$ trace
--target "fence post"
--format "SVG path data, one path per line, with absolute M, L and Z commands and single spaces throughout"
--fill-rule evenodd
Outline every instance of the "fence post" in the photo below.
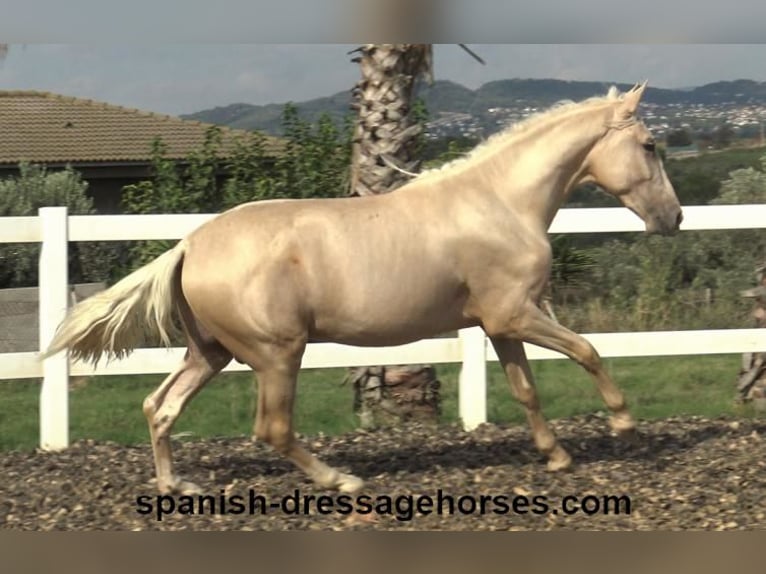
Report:
M 39 342 L 41 352 L 47 348 L 52 339 L 59 324 L 66 314 L 68 303 L 68 224 L 66 207 L 42 207 L 38 212 L 42 238 L 39 265 Z M 69 443 L 68 394 L 69 366 L 67 352 L 61 352 L 42 361 L 43 378 L 40 397 L 40 447 L 44 450 L 56 450 L 66 448 Z
M 486 421 L 487 380 L 486 373 L 486 337 L 484 331 L 478 327 L 459 330 L 462 349 L 462 362 L 459 380 L 459 416 L 465 429 L 472 430 Z

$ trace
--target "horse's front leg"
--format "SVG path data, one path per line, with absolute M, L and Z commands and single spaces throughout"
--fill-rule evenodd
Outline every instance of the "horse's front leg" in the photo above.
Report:
M 595 348 L 583 337 L 573 332 L 552 320 L 537 306 L 528 301 L 508 326 L 490 326 L 487 332 L 491 336 L 496 336 L 500 333 L 561 353 L 580 364 L 592 377 L 604 401 L 611 412 L 610 425 L 622 438 L 635 439 L 635 421 L 628 409 L 623 394 L 607 373 Z

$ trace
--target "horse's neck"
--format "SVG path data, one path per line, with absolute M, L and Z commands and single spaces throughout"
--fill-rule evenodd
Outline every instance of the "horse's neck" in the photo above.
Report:
M 495 192 L 502 197 L 507 206 L 530 221 L 543 225 L 546 230 L 570 192 L 583 177 L 583 161 L 605 130 L 604 113 L 597 110 L 564 118 L 560 124 L 552 124 L 510 143 L 492 159 L 497 168 L 492 171 L 496 173 Z

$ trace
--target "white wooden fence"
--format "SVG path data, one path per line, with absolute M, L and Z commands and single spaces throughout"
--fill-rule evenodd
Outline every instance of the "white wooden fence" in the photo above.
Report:
M 0 243 L 42 242 L 39 280 L 40 306 L 40 349 L 46 348 L 67 309 L 68 300 L 67 253 L 68 241 L 91 241 L 179 239 L 214 215 L 128 215 L 68 216 L 65 207 L 47 207 L 39 210 L 38 216 L 0 218 Z M 397 347 L 363 348 L 327 343 L 309 345 L 303 361 L 303 368 L 345 367 L 367 365 L 421 363 L 462 363 L 459 385 L 459 414 L 465 427 L 470 430 L 486 420 L 486 362 L 498 359 L 480 328 L 460 330 L 458 337 L 424 340 Z M 183 355 L 184 348 L 169 349 L 139 349 L 125 359 L 93 367 L 77 362 L 69 362 L 64 352 L 40 362 L 35 352 L 0 354 L 0 379 L 42 378 L 40 401 L 40 447 L 49 451 L 68 447 L 68 376 L 167 373 L 175 367 Z M 603 357 L 690 355 L 756 352 L 766 350 L 766 329 L 715 330 L 585 334 Z M 561 209 L 551 227 L 551 233 L 581 233 L 643 231 L 643 223 L 625 208 Z M 739 205 L 735 206 L 685 206 L 682 230 L 766 228 L 766 205 Z M 530 360 L 563 358 L 559 354 L 527 344 L 527 352 Z M 246 366 L 234 362 L 226 370 L 247 370 Z

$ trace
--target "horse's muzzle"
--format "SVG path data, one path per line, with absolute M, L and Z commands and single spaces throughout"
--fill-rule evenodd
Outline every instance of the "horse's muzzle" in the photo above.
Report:
M 677 213 L 674 218 L 673 223 L 670 227 L 670 231 L 665 234 L 667 235 L 675 235 L 680 229 L 681 224 L 683 220 L 683 211 L 679 208 Z
M 680 226 L 683 220 L 683 213 L 680 207 L 676 213 L 666 218 L 657 218 L 646 224 L 646 232 L 649 234 L 656 234 L 666 236 L 673 236 L 680 230 Z

